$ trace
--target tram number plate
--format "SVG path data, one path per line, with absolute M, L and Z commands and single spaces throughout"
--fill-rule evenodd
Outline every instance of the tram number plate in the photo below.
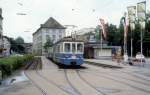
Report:
M 72 56 L 72 59 L 76 59 L 76 56 Z

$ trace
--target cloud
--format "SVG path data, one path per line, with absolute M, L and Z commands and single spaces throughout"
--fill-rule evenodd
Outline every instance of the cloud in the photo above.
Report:
M 48 18 L 52 16 L 53 17 L 63 25 L 69 24 L 78 26 L 78 28 L 91 27 L 95 27 L 98 23 L 99 25 L 99 18 L 104 18 L 107 22 L 119 25 L 120 19 L 126 9 L 127 6 L 133 5 L 142 0 L 126 0 L 122 1 L 118 0 L 104 0 L 106 1 L 98 0 L 1 0 L 0 2 L 2 9 L 3 7 L 4 24 L 3 29 L 4 27 L 4 34 L 13 37 L 21 36 L 26 40 L 24 41 L 31 42 L 32 40 L 32 33 L 36 31 L 40 26 L 40 24 L 44 23 Z M 19 12 L 23 12 L 27 14 L 28 15 L 23 16 L 17 15 L 15 14 Z M 23 6 L 18 5 L 18 1 L 24 4 L 23 5 Z M 29 30 L 32 32 L 25 32 L 23 31 L 28 31 Z M 148 6 L 150 7 L 147 3 Z

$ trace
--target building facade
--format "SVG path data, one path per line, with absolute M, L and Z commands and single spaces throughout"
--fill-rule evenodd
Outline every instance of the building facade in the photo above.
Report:
M 2 13 L 2 9 L 0 7 L 0 49 L 4 48 L 3 47 L 3 38 L 2 40 L 3 35 L 2 37 L 3 31 L 3 20 Z
M 97 32 L 95 27 L 95 29 L 93 28 L 84 28 L 86 29 L 82 29 L 78 32 L 77 33 L 77 39 L 79 39 L 79 38 L 83 40 L 84 42 L 84 58 L 93 58 L 97 59 L 102 58 L 110 58 L 112 54 L 112 49 L 115 48 L 116 50 L 121 46 L 109 46 L 108 47 L 107 42 L 106 40 L 102 40 L 102 43 L 100 39 L 101 39 L 100 36 L 101 33 L 100 32 L 98 33 L 97 34 L 98 30 Z
M 49 39 L 54 43 L 55 43 L 64 37 L 65 37 L 65 30 L 66 28 L 56 21 L 54 18 L 50 17 L 44 24 L 41 24 L 41 27 L 34 33 L 33 34 L 33 53 L 39 55 L 44 55 L 45 53 L 44 45 L 47 41 Z
M 6 37 L 8 36 L 3 36 L 3 47 L 4 51 L 3 52 L 3 56 L 9 56 L 10 54 L 11 43 L 10 42 L 10 38 Z
M 23 46 L 25 50 L 24 49 L 25 54 L 32 54 L 32 52 L 33 46 L 32 48 L 33 44 L 34 43 L 24 43 Z

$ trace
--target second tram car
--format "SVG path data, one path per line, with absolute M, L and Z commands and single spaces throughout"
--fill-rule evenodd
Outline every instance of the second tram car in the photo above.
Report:
M 84 63 L 83 59 L 84 47 L 84 42 L 80 40 L 76 40 L 71 38 L 69 39 L 63 39 L 54 44 L 53 47 L 49 48 L 48 53 L 48 57 L 54 61 L 55 62 L 60 63 L 58 64 L 69 65 L 80 65 Z

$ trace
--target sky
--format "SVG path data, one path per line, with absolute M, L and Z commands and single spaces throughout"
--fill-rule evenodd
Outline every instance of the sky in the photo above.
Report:
M 15 38 L 19 36 L 23 37 L 26 43 L 27 42 L 32 42 L 32 35 L 40 26 L 40 24 L 42 24 L 50 17 L 52 17 L 57 20 L 60 24 L 65 25 L 76 25 L 78 29 L 85 28 L 93 28 L 100 24 L 99 19 L 102 18 L 107 22 L 110 24 L 110 23 L 114 24 L 118 26 L 120 21 L 120 19 L 127 10 L 128 5 L 129 6 L 134 6 L 139 2 L 144 1 L 142 0 L 0 0 L 0 6 L 3 10 L 3 14 L 2 15 L 4 19 L 3 20 L 3 34 L 9 37 L 11 37 Z M 150 10 L 150 0 L 146 0 L 147 2 L 147 10 Z M 27 15 L 18 15 L 18 13 L 23 13 Z

